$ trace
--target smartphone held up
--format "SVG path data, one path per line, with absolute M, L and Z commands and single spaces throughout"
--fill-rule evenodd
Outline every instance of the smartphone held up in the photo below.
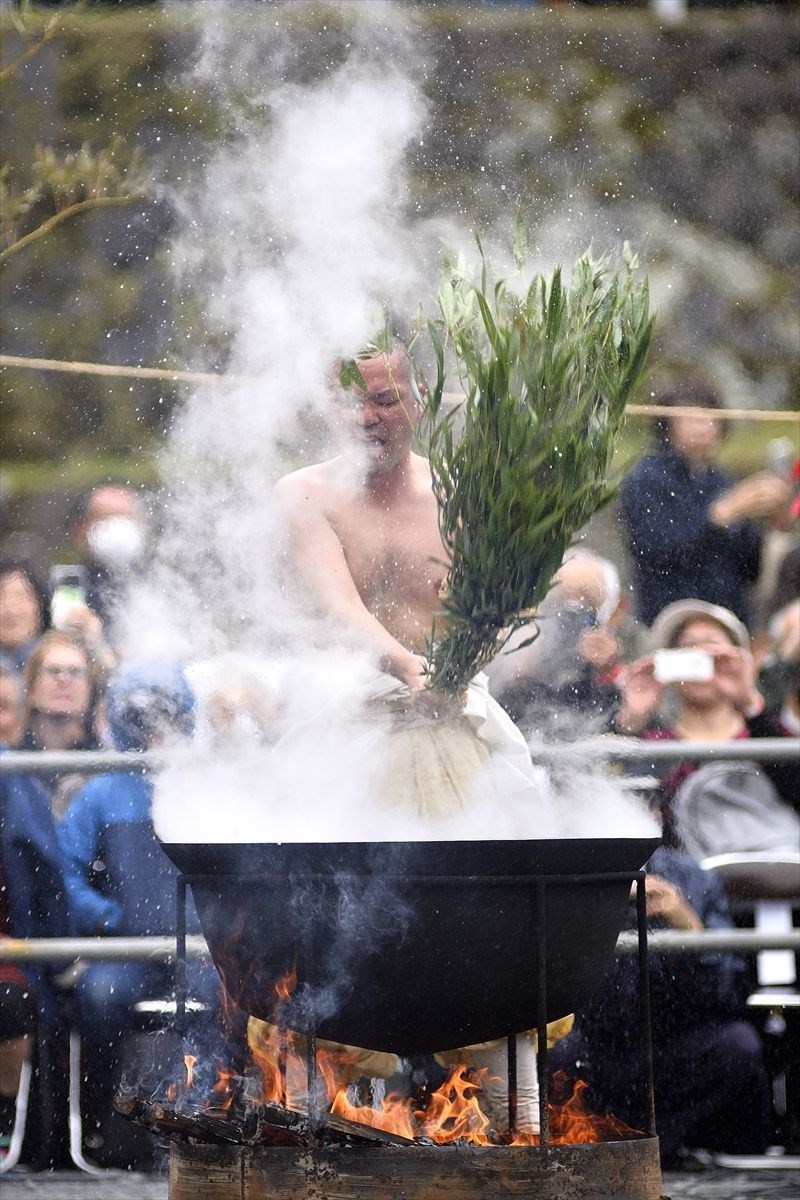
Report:
M 53 627 L 63 631 L 70 626 L 70 614 L 77 606 L 86 606 L 88 589 L 88 574 L 85 567 L 78 565 L 57 565 L 52 568 L 50 575 L 51 599 L 51 618 Z

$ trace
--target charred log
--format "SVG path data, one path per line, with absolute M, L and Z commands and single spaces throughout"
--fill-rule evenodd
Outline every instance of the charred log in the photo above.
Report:
M 351 1144 L 378 1144 L 386 1146 L 408 1147 L 417 1144 L 415 1140 L 372 1126 L 359 1122 L 355 1122 L 334 1113 L 327 1113 L 322 1116 L 322 1124 L 321 1134 L 328 1135 L 324 1140 L 331 1140 L 330 1134 L 337 1134 L 342 1136 Z
M 113 1103 L 115 1110 L 121 1115 L 155 1133 L 165 1135 L 173 1140 L 184 1141 L 190 1139 L 206 1143 L 227 1144 L 244 1144 L 245 1130 L 242 1122 L 228 1119 L 228 1114 L 221 1118 L 199 1110 L 177 1110 L 162 1102 L 156 1102 L 137 1094 L 117 1095 Z
M 226 1106 L 189 1109 L 184 1097 L 178 1107 L 165 1100 L 131 1092 L 118 1094 L 114 1101 L 115 1110 L 130 1121 L 178 1142 L 192 1141 L 213 1144 L 307 1146 L 314 1140 L 308 1117 L 275 1103 L 249 1103 L 240 1087 Z M 351 1145 L 414 1146 L 414 1140 L 327 1112 L 322 1118 L 317 1140 L 330 1145 Z

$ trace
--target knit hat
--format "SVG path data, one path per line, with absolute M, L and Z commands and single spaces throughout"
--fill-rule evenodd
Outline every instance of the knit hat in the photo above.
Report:
M 110 679 L 107 695 L 107 715 L 115 746 L 120 750 L 144 750 L 153 735 L 165 729 L 188 735 L 194 730 L 195 697 L 182 670 L 175 664 L 156 661 L 132 664 L 119 669 Z

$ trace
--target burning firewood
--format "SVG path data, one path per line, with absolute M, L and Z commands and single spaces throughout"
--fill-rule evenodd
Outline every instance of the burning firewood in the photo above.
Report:
M 121 1115 L 153 1132 L 163 1134 L 173 1139 L 184 1140 L 190 1138 L 202 1142 L 242 1144 L 245 1139 L 244 1130 L 239 1122 L 215 1117 L 198 1110 L 179 1111 L 161 1102 L 154 1102 L 138 1094 L 115 1096 L 114 1108 Z
M 148 1129 L 177 1141 L 191 1140 L 214 1144 L 265 1145 L 309 1145 L 313 1139 L 308 1117 L 275 1103 L 249 1103 L 239 1095 L 227 1108 L 186 1109 L 173 1107 L 167 1100 L 156 1100 L 138 1093 L 119 1093 L 114 1101 L 114 1109 L 127 1119 Z M 327 1112 L 322 1118 L 319 1135 L 322 1141 L 347 1144 L 408 1146 L 415 1144 L 414 1140 Z
M 416 1140 L 359 1122 L 353 1121 L 334 1113 L 325 1113 L 322 1118 L 322 1128 L 325 1133 L 333 1132 L 344 1135 L 351 1141 L 373 1143 L 402 1147 L 411 1146 L 417 1144 Z

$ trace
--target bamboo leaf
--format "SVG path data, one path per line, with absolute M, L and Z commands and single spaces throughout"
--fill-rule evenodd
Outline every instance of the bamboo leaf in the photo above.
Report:
M 622 272 L 586 253 L 575 263 L 567 285 L 558 267 L 549 278 L 535 277 L 522 297 L 514 294 L 494 272 L 476 235 L 480 259 L 479 286 L 461 256 L 454 270 L 452 258 L 438 300 L 444 320 L 444 341 L 435 322 L 427 324 L 438 378 L 426 401 L 430 420 L 428 451 L 443 541 L 451 556 L 443 614 L 431 636 L 429 685 L 459 692 L 514 631 L 530 624 L 572 539 L 592 514 L 612 500 L 618 481 L 608 475 L 626 404 L 642 377 L 652 333 L 647 284 L 635 281 L 636 257 L 625 247 Z M 440 412 L 448 350 L 466 397 L 455 419 Z M 512 253 L 520 271 L 525 263 L 524 226 L 518 213 Z

